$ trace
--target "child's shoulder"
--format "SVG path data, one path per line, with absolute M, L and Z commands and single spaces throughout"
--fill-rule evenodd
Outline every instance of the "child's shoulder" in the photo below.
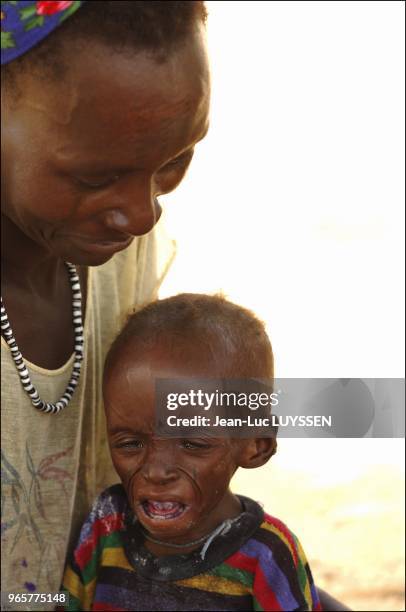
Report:
M 116 484 L 111 486 L 102 491 L 96 499 L 94 505 L 98 504 L 103 507 L 113 505 L 119 507 L 128 506 L 126 491 L 121 483 Z
M 91 609 L 82 602 L 88 598 L 92 598 L 100 567 L 106 559 L 108 563 L 126 563 L 122 550 L 128 504 L 126 495 L 123 486 L 119 484 L 110 487 L 102 492 L 95 500 L 88 515 L 82 525 L 76 545 L 69 557 L 69 563 L 64 575 L 64 588 L 70 592 L 73 600 L 77 599 L 78 610 Z
M 246 543 L 246 548 L 248 549 L 257 556 L 279 555 L 278 553 L 285 557 L 290 556 L 296 566 L 298 564 L 301 553 L 301 549 L 300 544 L 296 536 L 283 521 L 263 511 L 262 516 L 262 521 L 258 524 L 257 528 Z
M 253 582 L 253 599 L 257 600 L 259 609 L 268 610 L 319 610 L 318 596 L 310 569 L 299 540 L 283 521 L 263 511 L 262 520 L 250 537 L 231 560 L 233 566 L 250 572 L 254 575 Z
M 280 538 L 289 540 L 291 539 L 295 541 L 296 537 L 287 525 L 283 521 L 276 517 L 265 512 L 263 521 L 260 526 L 261 529 L 264 529 L 275 534 Z
M 116 484 L 104 490 L 95 500 L 88 515 L 83 523 L 80 535 L 80 543 L 90 539 L 94 541 L 104 536 L 123 530 L 124 526 L 125 515 L 128 509 L 128 503 L 125 491 L 121 484 Z
M 280 546 L 286 547 L 289 549 L 296 563 L 299 553 L 299 541 L 295 535 L 283 521 L 265 512 L 264 515 L 264 519 L 259 528 L 260 533 L 262 533 L 265 540 L 274 545 L 278 542 Z

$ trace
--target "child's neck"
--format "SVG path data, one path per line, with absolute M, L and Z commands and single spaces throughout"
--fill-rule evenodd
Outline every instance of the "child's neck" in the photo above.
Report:
M 220 505 L 223 507 L 214 509 L 213 514 L 214 515 L 209 527 L 202 533 L 197 529 L 181 539 L 168 540 L 168 544 L 161 539 L 153 538 L 156 541 L 152 541 L 145 537 L 144 545 L 153 555 L 157 557 L 173 555 L 186 555 L 203 547 L 206 541 L 223 522 L 228 519 L 233 519 L 240 515 L 242 511 L 241 503 L 237 496 L 230 492 Z M 178 545 L 176 547 L 168 545 L 169 543 Z M 182 544 L 181 548 L 178 547 Z

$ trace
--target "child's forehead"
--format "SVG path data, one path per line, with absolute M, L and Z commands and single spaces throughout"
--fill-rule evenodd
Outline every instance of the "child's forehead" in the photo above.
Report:
M 163 370 L 173 373 L 173 378 L 196 378 L 219 379 L 223 378 L 242 379 L 247 376 L 247 362 L 251 363 L 249 368 L 251 376 L 269 378 L 268 368 L 262 364 L 254 365 L 256 354 L 252 347 L 246 347 L 246 352 L 239 350 L 231 343 L 229 338 L 209 333 L 204 334 L 200 331 L 180 335 L 167 331 L 150 340 L 129 337 L 114 354 L 113 364 L 120 363 L 120 368 L 114 368 L 116 376 L 124 369 L 140 371 L 142 365 L 148 364 L 149 373 L 159 377 L 159 372 Z M 240 338 L 243 344 L 245 339 Z
M 221 378 L 224 374 L 222 363 L 216 357 L 224 352 L 220 350 L 221 342 L 203 343 L 193 336 L 189 338 L 175 338 L 163 336 L 158 339 L 152 344 L 145 344 L 134 339 L 130 339 L 116 351 L 110 365 L 108 376 L 109 381 L 125 378 L 133 385 L 139 384 L 139 378 L 147 379 L 152 385 L 156 378 Z

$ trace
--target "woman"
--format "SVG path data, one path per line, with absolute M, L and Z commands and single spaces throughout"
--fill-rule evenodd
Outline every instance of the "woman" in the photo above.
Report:
M 2 2 L 2 126 L 3 189 L 2 194 L 2 385 L 3 555 L 2 590 L 16 592 L 51 592 L 59 589 L 67 548 L 91 502 L 100 491 L 116 480 L 107 451 L 101 404 L 101 371 L 105 353 L 129 309 L 154 298 L 172 257 L 174 248 L 157 223 L 161 213 L 158 197 L 179 185 L 191 160 L 195 145 L 207 132 L 210 85 L 204 38 L 205 10 L 203 2 L 111 2 Z
M 105 351 L 118 330 L 124 314 L 133 306 L 153 299 L 174 251 L 157 224 L 161 211 L 157 197 L 174 189 L 183 177 L 192 158 L 194 146 L 207 132 L 209 97 L 209 76 L 204 41 L 205 10 L 202 2 L 114 2 L 32 2 L 2 3 L 2 34 L 7 33 L 3 69 L 4 94 L 2 100 L 3 152 L 2 239 L 3 284 L 2 395 L 4 493 L 2 591 L 58 591 L 69 538 L 95 494 L 116 478 L 108 459 L 101 408 L 100 380 Z M 11 357 L 20 352 L 29 372 Z M 41 401 L 52 405 L 48 414 L 38 409 Z M 11 338 L 18 339 L 18 352 L 13 344 Z M 76 267 L 67 269 L 66 260 Z

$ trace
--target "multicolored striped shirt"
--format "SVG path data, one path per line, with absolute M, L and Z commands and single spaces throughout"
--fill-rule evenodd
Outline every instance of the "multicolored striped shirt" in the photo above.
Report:
M 144 547 L 144 537 L 139 525 L 130 508 L 122 485 L 116 485 L 106 490 L 96 501 L 81 531 L 80 538 L 64 576 L 63 589 L 69 593 L 70 603 L 66 610 L 141 611 L 200 611 L 245 610 L 270 611 L 321 610 L 320 604 L 309 566 L 298 539 L 281 521 L 266 514 L 258 504 L 249 498 L 239 496 L 243 507 L 243 513 L 233 521 L 230 529 L 214 538 L 204 555 L 198 550 L 186 555 L 155 557 Z

